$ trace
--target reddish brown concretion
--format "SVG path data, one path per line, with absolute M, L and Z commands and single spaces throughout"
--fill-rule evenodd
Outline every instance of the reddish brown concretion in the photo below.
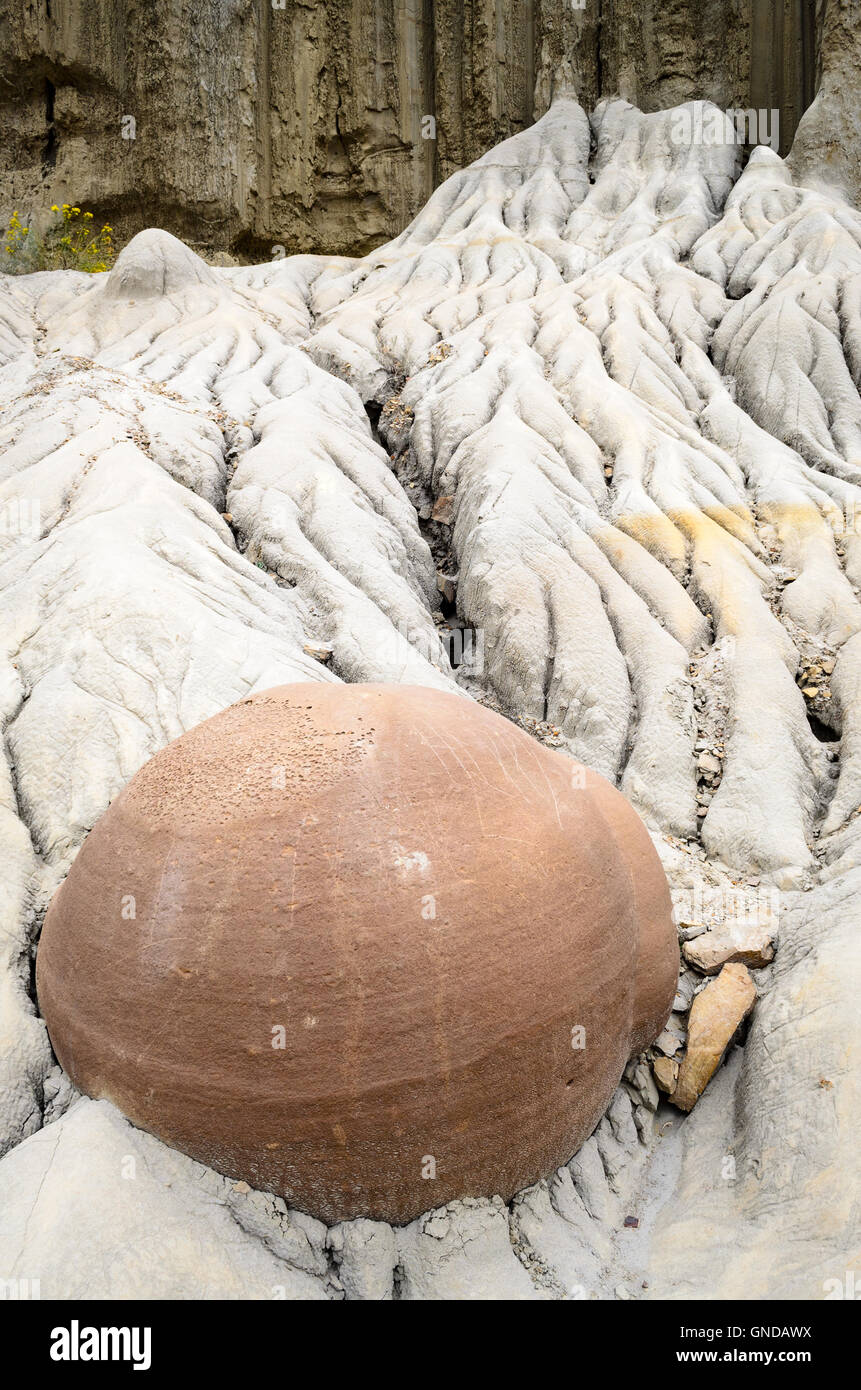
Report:
M 610 825 L 618 853 L 628 861 L 639 931 L 639 947 L 637 959 L 631 1054 L 639 1053 L 657 1037 L 667 1020 L 678 985 L 679 955 L 677 932 L 666 925 L 672 920 L 672 902 L 666 877 L 646 828 L 624 797 L 605 779 L 586 768 L 587 784 Z
M 579 787 L 571 759 L 536 743 L 517 727 L 468 699 L 422 688 L 319 683 L 286 686 L 247 699 L 187 733 L 143 767 L 95 825 L 47 915 L 36 964 L 39 1001 L 59 1060 L 82 1092 L 112 1100 L 134 1123 L 224 1173 L 272 1191 L 328 1222 L 363 1215 L 400 1223 L 456 1197 L 514 1193 L 568 1160 L 598 1123 L 632 1051 L 652 1039 L 667 1017 L 676 983 L 678 956 L 666 882 L 648 835 L 624 798 L 594 773 Z M 586 1049 L 572 1049 L 572 1027 L 586 1029 Z

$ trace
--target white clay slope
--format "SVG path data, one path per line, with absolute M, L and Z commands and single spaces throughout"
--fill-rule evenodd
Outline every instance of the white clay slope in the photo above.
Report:
M 361 260 L 298 257 L 248 269 L 212 269 L 166 232 L 140 233 L 106 277 L 42 274 L 0 284 L 2 695 L 5 747 L 2 829 L 9 867 L 0 892 L 0 1146 L 0 1277 L 42 1269 L 44 1296 L 258 1296 L 283 1283 L 289 1297 L 586 1297 L 648 1287 L 662 1294 L 811 1297 L 849 1258 L 851 1170 L 859 1131 L 850 1057 L 859 955 L 850 888 L 858 878 L 861 788 L 861 554 L 855 520 L 861 513 L 861 218 L 838 193 L 799 187 L 773 151 L 756 149 L 743 171 L 737 148 L 677 143 L 678 112 L 644 115 L 620 100 L 601 104 L 590 122 L 573 98 L 560 97 L 542 120 L 447 181 L 402 236 Z M 781 937 L 744 1050 L 737 1050 L 692 1114 L 661 1144 L 648 1065 L 631 1071 L 595 1135 L 567 1168 L 512 1203 L 458 1203 L 397 1232 L 368 1221 L 329 1231 L 263 1194 L 246 1194 L 128 1126 L 106 1102 L 70 1101 L 29 994 L 29 952 L 45 905 L 95 818 L 141 764 L 173 737 L 253 689 L 307 678 L 422 682 L 483 698 L 616 781 L 650 825 L 674 886 L 768 884 L 781 891 Z M 441 640 L 440 567 L 456 585 L 457 621 L 484 635 L 484 669 L 455 672 Z M 143 1244 L 112 1154 L 139 1152 L 148 1172 L 173 1175 L 140 1191 L 148 1225 L 171 1235 Z M 720 776 L 704 782 L 697 755 L 705 744 L 721 748 Z M 121 1230 L 130 1252 L 108 1268 L 96 1257 Z M 637 1236 L 617 1233 L 634 1200 L 648 1213 Z M 719 1177 L 727 1148 L 740 1157 L 737 1179 Z M 828 669 L 812 695 L 800 673 Z M 377 440 L 364 406 L 381 408 Z

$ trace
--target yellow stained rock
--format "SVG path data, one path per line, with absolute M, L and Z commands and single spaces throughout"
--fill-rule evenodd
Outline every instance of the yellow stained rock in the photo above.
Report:
M 724 965 L 718 976 L 694 998 L 689 1017 L 688 1046 L 680 1067 L 677 1084 L 670 1097 L 673 1104 L 685 1111 L 691 1110 L 716 1070 L 730 1041 L 740 1024 L 752 1008 L 756 998 L 755 985 L 746 967 L 738 962 Z
M 654 1060 L 653 1067 L 656 1084 L 661 1091 L 668 1094 L 672 1093 L 676 1085 L 679 1072 L 679 1062 L 669 1057 L 658 1057 Z

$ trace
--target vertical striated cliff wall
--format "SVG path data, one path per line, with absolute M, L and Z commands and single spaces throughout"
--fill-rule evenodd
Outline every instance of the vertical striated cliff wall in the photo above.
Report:
M 207 0 L 97 0 L 2 0 L 0 56 L 0 212 L 16 206 L 30 216 L 58 201 L 84 202 L 125 237 L 146 225 L 160 224 L 199 247 L 267 257 L 276 243 L 288 250 L 362 252 L 402 229 L 442 179 L 544 113 L 560 83 L 573 88 L 588 109 L 603 95 L 620 95 L 649 111 L 698 97 L 724 106 L 781 108 L 781 152 L 787 150 L 800 115 L 814 97 L 820 35 L 840 32 L 839 12 L 850 0 L 618 0 L 522 0 Z

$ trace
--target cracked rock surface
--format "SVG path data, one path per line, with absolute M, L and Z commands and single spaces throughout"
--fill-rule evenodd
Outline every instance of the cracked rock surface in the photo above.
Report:
M 0 639 L 0 815 L 6 863 L 0 909 L 0 1277 L 40 1278 L 42 1297 L 484 1298 L 817 1297 L 858 1260 L 858 890 L 861 885 L 861 409 L 861 217 L 843 196 L 762 147 L 742 165 L 737 147 L 678 144 L 673 111 L 644 114 L 623 100 L 602 102 L 590 117 L 564 89 L 542 119 L 445 182 L 402 236 L 363 259 L 295 257 L 248 269 L 213 269 L 165 232 L 141 232 L 106 277 L 48 273 L 0 283 L 0 589 L 6 619 Z M 666 1032 L 629 1066 L 604 1118 L 572 1162 L 510 1202 L 467 1200 L 434 1209 L 401 1229 L 363 1220 L 327 1227 L 211 1172 L 133 1128 L 109 1104 L 77 1097 L 56 1067 L 32 993 L 32 960 L 45 907 L 94 821 L 142 763 L 169 740 L 251 691 L 306 679 L 422 683 L 481 700 L 614 780 L 647 822 L 675 893 L 681 942 L 691 944 Z M 758 1000 L 689 1116 L 665 1102 L 684 1064 L 690 1006 L 718 968 L 749 971 Z M 737 898 L 768 902 L 747 942 Z M 462 636 L 471 635 L 470 661 L 452 655 Z

